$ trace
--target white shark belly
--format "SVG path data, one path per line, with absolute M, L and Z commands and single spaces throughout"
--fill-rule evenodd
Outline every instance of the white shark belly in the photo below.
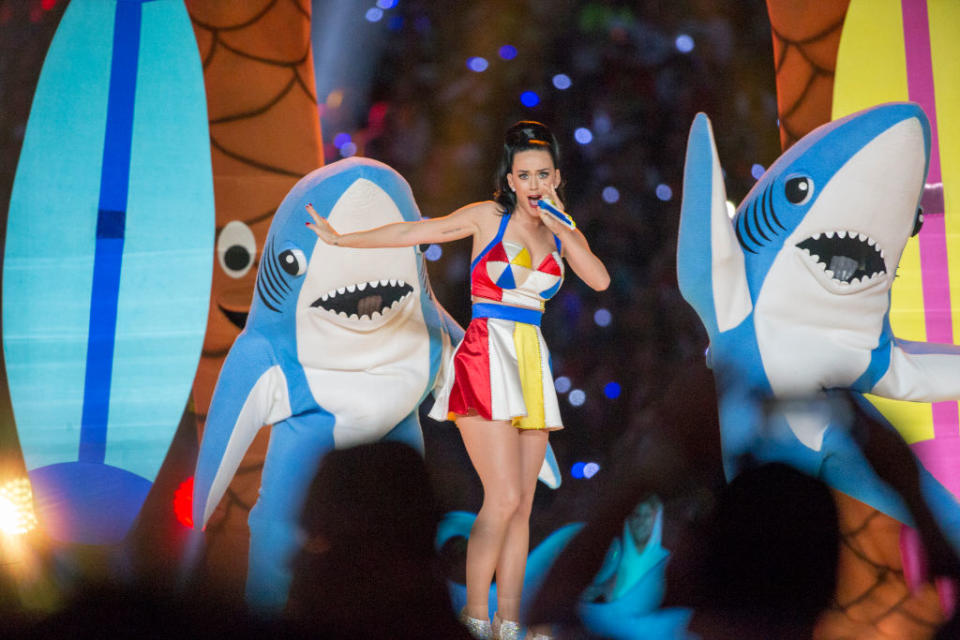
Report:
M 775 398 L 797 398 L 814 397 L 827 389 L 848 387 L 860 377 L 870 364 L 872 350 L 877 346 L 886 309 L 886 296 L 879 290 L 875 294 L 845 297 L 830 294 L 808 275 L 796 252 L 787 249 L 774 261 L 757 301 L 754 322 L 758 347 L 765 372 Z M 822 413 L 802 411 L 799 407 L 783 413 L 791 429 L 804 445 L 819 451 L 828 420 Z M 843 310 L 845 302 L 856 306 L 855 310 Z

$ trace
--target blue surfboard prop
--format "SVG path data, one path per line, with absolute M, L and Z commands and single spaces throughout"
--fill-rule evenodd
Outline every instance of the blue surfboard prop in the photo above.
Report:
M 205 332 L 211 281 L 215 218 L 205 94 L 201 64 L 188 12 L 180 0 L 75 0 L 67 7 L 47 55 L 35 94 L 11 196 L 3 271 L 3 343 L 12 403 L 24 457 L 33 485 L 39 519 L 50 536 L 61 541 L 100 544 L 121 541 L 135 518 L 163 460 L 188 399 Z

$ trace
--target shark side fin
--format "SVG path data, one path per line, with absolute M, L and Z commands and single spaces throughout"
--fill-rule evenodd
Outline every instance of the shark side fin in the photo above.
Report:
M 886 398 L 919 402 L 953 401 L 960 399 L 960 345 L 920 342 L 911 341 L 895 338 L 890 351 L 888 368 L 869 392 Z
M 288 418 L 292 414 L 286 379 L 268 341 L 257 333 L 244 331 L 235 341 L 224 363 L 214 391 L 199 452 L 194 481 L 193 518 L 196 527 L 203 528 L 227 489 L 242 459 L 257 433 L 262 427 Z
M 748 316 L 752 309 L 742 251 L 737 241 L 726 207 L 726 193 L 711 126 L 706 114 L 698 113 L 691 127 L 686 153 L 677 260 L 678 282 L 682 295 L 699 315 L 710 337 L 736 327 Z

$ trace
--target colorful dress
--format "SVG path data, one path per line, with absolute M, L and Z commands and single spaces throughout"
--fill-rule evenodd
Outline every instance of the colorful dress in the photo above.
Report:
M 471 292 L 474 297 L 497 301 L 501 304 L 475 303 L 470 324 L 446 369 L 442 385 L 435 393 L 436 401 L 429 415 L 436 420 L 445 420 L 475 413 L 488 420 L 511 420 L 516 427 L 524 429 L 563 429 L 551 370 L 549 352 L 539 327 L 545 301 L 554 296 L 562 283 L 564 272 L 559 239 L 554 238 L 557 247 L 534 268 L 529 251 L 520 244 L 502 240 L 511 216 L 504 214 L 496 236 L 471 264 Z

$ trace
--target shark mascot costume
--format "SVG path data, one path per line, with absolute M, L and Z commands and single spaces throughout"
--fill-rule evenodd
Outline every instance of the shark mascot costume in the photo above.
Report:
M 324 452 L 380 439 L 400 440 L 423 452 L 423 440 L 417 408 L 432 389 L 452 335 L 458 340 L 462 332 L 434 299 L 419 248 L 353 249 L 325 245 L 305 224 L 308 201 L 340 230 L 348 231 L 421 218 L 410 189 L 402 177 L 384 164 L 356 157 L 331 164 L 307 175 L 295 185 L 278 208 L 265 242 L 248 322 L 228 353 L 213 396 L 196 469 L 194 491 L 194 523 L 203 528 L 224 493 L 252 439 L 263 425 L 273 424 L 259 498 L 249 517 L 250 539 L 247 600 L 266 610 L 280 609 L 286 601 L 289 582 L 288 560 L 296 547 L 295 530 L 306 491 Z
M 258 430 L 265 424 L 273 425 L 257 503 L 249 515 L 250 539 L 246 600 L 266 612 L 284 607 L 290 582 L 288 564 L 296 548 L 297 523 L 305 495 L 324 452 L 382 439 L 403 441 L 423 453 L 423 438 L 417 409 L 441 378 L 441 368 L 464 333 L 433 297 L 420 248 L 358 249 L 325 245 L 305 224 L 307 202 L 343 233 L 421 218 L 408 184 L 397 172 L 380 162 L 352 157 L 311 172 L 295 185 L 278 208 L 265 241 L 247 324 L 228 353 L 213 395 L 195 473 L 193 519 L 201 529 L 212 515 Z M 560 485 L 559 467 L 549 447 L 539 479 L 552 489 Z
M 698 313 L 709 337 L 708 361 L 717 380 L 724 467 L 729 478 L 738 473 L 737 463 L 746 453 L 760 461 L 784 461 L 902 522 L 913 524 L 902 499 L 876 476 L 844 426 L 828 411 L 817 411 L 817 402 L 790 402 L 795 399 L 826 398 L 830 390 L 843 389 L 895 399 L 926 402 L 960 399 L 960 347 L 903 341 L 892 335 L 888 316 L 891 286 L 907 239 L 918 231 L 923 216 L 918 208 L 930 157 L 930 126 L 920 106 L 912 103 L 889 103 L 822 125 L 794 145 L 767 170 L 741 204 L 732 220 L 727 214 L 725 189 L 709 120 L 701 113 L 695 118 L 688 142 L 678 246 L 678 279 L 682 294 Z M 960 551 L 960 508 L 951 494 L 921 467 L 920 489 L 948 540 Z

